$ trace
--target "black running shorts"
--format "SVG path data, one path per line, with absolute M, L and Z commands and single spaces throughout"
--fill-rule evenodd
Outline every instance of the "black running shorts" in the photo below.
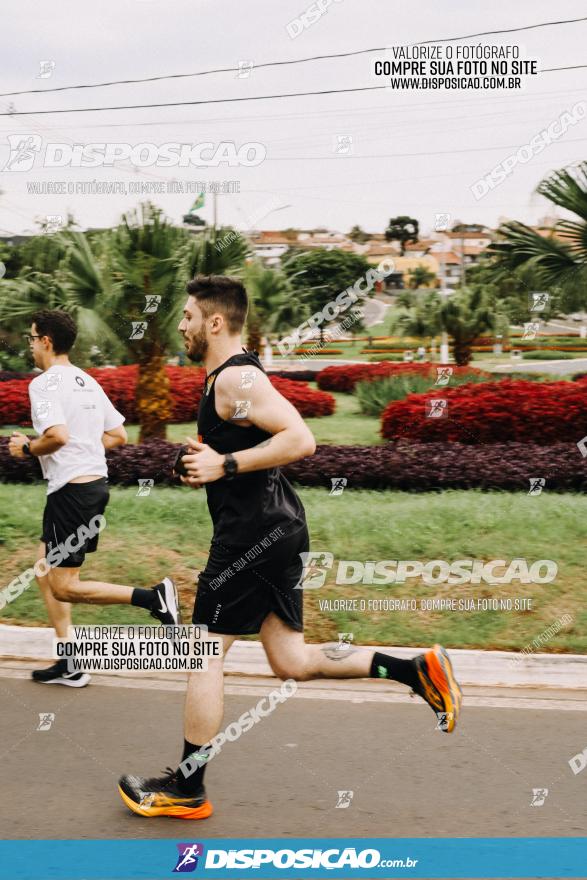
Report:
M 61 561 L 54 562 L 48 558 L 48 563 L 53 567 L 78 568 L 83 564 L 86 553 L 96 552 L 99 534 L 96 530 L 97 523 L 94 518 L 103 514 L 109 499 L 108 479 L 103 477 L 87 483 L 68 483 L 60 489 L 48 495 L 43 516 L 43 531 L 40 540 L 46 544 L 46 557 L 53 550 L 60 547 Z M 93 537 L 85 537 L 83 532 L 77 532 L 83 526 L 85 530 L 93 533 Z M 65 544 L 69 543 L 71 550 Z
M 210 632 L 237 635 L 258 634 L 265 618 L 273 612 L 295 631 L 303 632 L 303 590 L 294 588 L 300 583 L 303 571 L 303 560 L 300 554 L 309 552 L 309 536 L 305 524 L 290 535 L 284 526 L 285 535 L 270 543 L 265 537 L 265 548 L 261 542 L 252 547 L 238 549 L 220 546 L 216 542 L 212 545 L 205 570 L 200 573 L 193 615 L 193 623 L 207 626 Z

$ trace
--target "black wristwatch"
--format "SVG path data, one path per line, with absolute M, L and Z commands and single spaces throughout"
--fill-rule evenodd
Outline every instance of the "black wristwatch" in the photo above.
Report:
M 233 479 L 238 471 L 238 465 L 236 460 L 231 453 L 227 453 L 224 458 L 224 473 L 226 479 Z
M 30 443 L 28 442 L 24 444 L 23 443 L 22 450 L 23 454 L 26 456 L 32 457 L 32 453 L 30 449 Z

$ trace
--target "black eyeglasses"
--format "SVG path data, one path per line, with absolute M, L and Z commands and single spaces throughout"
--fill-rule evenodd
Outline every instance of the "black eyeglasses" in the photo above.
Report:
M 25 338 L 29 345 L 32 341 L 32 340 L 37 338 L 41 338 L 43 337 L 39 335 L 25 334 Z

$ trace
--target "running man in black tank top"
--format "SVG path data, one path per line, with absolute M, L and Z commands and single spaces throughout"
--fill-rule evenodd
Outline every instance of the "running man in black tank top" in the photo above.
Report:
M 198 413 L 198 438 L 189 438 L 189 452 L 182 459 L 188 475 L 181 478 L 185 486 L 205 490 L 214 529 L 207 566 L 199 577 L 192 622 L 207 626 L 226 654 L 238 636 L 258 633 L 272 669 L 278 677 L 292 682 L 320 678 L 382 678 L 402 682 L 423 698 L 440 717 L 440 730 L 453 731 L 460 710 L 461 693 L 445 650 L 438 646 L 408 661 L 369 649 L 349 646 L 305 644 L 303 632 L 303 589 L 295 589 L 302 583 L 309 540 L 303 504 L 279 467 L 313 454 L 317 444 L 297 410 L 275 389 L 255 353 L 242 348 L 241 335 L 248 309 L 247 293 L 239 280 L 223 276 L 198 276 L 187 284 L 188 297 L 179 329 L 190 359 L 203 362 L 207 373 Z M 184 751 L 178 769 L 158 778 L 123 776 L 118 789 L 128 808 L 141 815 L 202 819 L 213 813 L 202 782 L 207 761 L 215 752 L 210 743 L 219 732 L 223 713 L 223 658 L 209 658 L 207 670 L 190 673 L 186 698 Z

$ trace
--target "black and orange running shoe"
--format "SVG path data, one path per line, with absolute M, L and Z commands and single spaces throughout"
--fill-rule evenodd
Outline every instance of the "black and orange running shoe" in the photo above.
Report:
M 453 732 L 459 716 L 462 700 L 462 691 L 456 680 L 451 662 L 445 649 L 437 644 L 431 650 L 414 658 L 417 673 L 418 683 L 413 692 L 420 696 L 432 707 L 438 718 L 438 729 L 449 733 Z
M 128 808 L 139 815 L 146 817 L 166 816 L 183 819 L 206 819 L 213 813 L 213 807 L 207 799 L 203 784 L 195 794 L 186 794 L 178 788 L 178 771 L 167 767 L 165 776 L 152 778 L 145 778 L 128 775 L 120 777 L 118 789 L 122 799 Z

